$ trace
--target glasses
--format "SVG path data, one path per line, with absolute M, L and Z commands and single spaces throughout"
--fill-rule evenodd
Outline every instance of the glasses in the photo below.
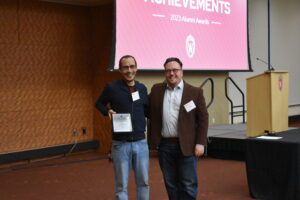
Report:
M 174 69 L 167 69 L 166 68 L 165 73 L 170 74 L 171 72 L 176 73 L 182 69 L 177 68 L 179 69 L 176 68 Z
M 129 66 L 121 66 L 120 69 L 123 70 L 135 69 L 136 67 L 136 65 L 131 65 Z

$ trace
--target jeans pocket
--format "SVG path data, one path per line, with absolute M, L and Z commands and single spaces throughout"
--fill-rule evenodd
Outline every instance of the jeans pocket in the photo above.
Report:
M 122 145 L 121 143 L 115 143 L 117 144 L 112 144 L 112 149 L 113 147 L 112 151 L 119 151 L 121 149 Z
M 115 151 L 119 151 L 121 149 L 121 145 L 119 144 L 114 144 L 113 147 L 114 152 Z

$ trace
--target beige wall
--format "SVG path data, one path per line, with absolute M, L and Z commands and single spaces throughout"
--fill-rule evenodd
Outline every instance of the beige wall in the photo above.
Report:
M 287 70 L 289 73 L 289 98 L 288 102 L 289 106 L 289 116 L 300 115 L 300 94 L 299 89 L 300 81 L 299 77 L 300 71 L 299 65 L 300 61 L 299 50 L 300 52 L 300 39 L 299 35 L 300 29 L 300 0 L 272 0 L 270 4 L 270 43 L 271 53 L 270 57 L 271 65 L 277 70 Z M 267 9 L 268 1 L 256 0 L 248 1 L 249 23 L 249 34 L 250 56 L 253 72 L 232 72 L 230 75 L 244 92 L 247 96 L 246 85 L 246 79 L 253 76 L 263 73 L 269 66 L 255 58 L 260 58 L 267 62 L 268 60 L 268 22 Z M 230 91 L 233 97 L 237 97 L 234 87 Z M 238 97 L 233 100 L 238 101 Z

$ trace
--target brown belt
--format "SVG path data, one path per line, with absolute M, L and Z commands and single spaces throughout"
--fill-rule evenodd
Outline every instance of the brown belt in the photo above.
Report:
M 172 142 L 179 142 L 179 138 L 177 137 L 171 137 L 169 138 L 162 138 L 163 141 Z

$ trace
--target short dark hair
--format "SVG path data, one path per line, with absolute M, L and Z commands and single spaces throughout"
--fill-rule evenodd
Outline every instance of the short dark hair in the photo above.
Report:
M 121 66 L 121 61 L 124 59 L 131 58 L 135 61 L 135 65 L 137 68 L 137 63 L 135 58 L 133 56 L 129 55 L 125 55 L 121 57 L 119 61 L 119 70 Z
M 183 65 L 183 64 L 180 60 L 179 58 L 175 57 L 169 57 L 171 58 L 167 58 L 164 64 L 164 68 L 169 62 L 173 62 L 173 61 L 177 62 L 180 66 L 181 69 Z

